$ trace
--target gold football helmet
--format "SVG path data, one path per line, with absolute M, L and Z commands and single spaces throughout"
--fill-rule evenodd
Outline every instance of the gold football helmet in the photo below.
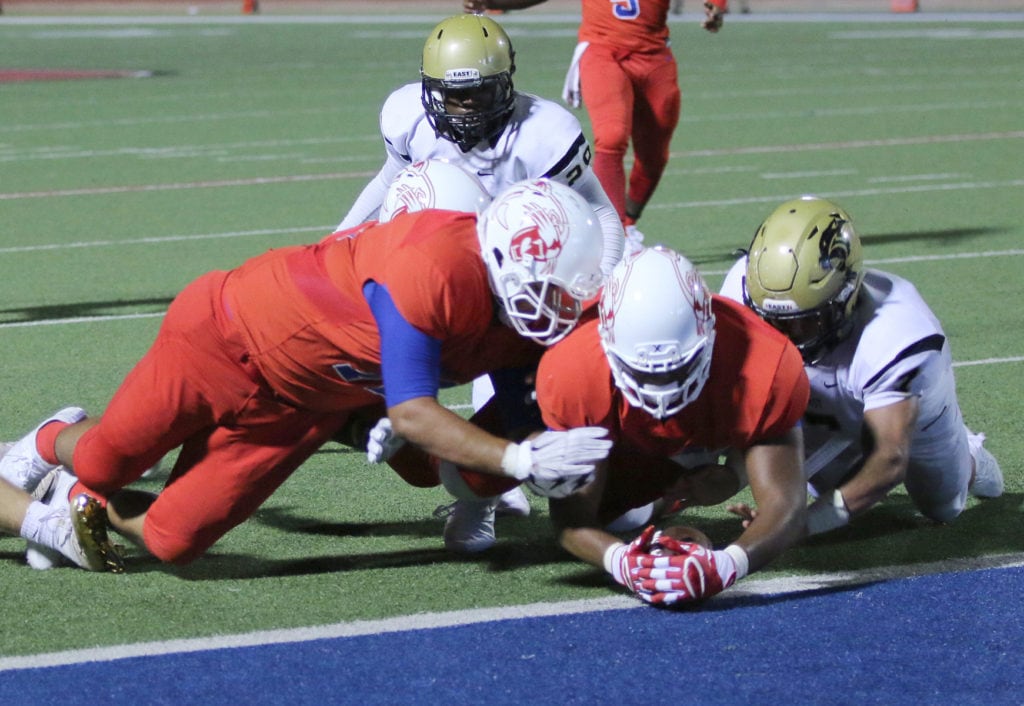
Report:
M 864 275 L 863 258 L 860 240 L 847 213 L 833 202 L 816 197 L 806 196 L 780 205 L 759 227 L 749 248 L 743 294 L 745 303 L 766 321 L 789 337 L 798 348 L 806 362 L 812 362 L 850 333 L 853 323 L 853 312 Z
M 421 68 L 422 86 L 422 101 L 428 120 L 438 135 L 456 143 L 464 153 L 480 142 L 492 140 L 503 130 L 514 108 L 514 94 L 512 76 L 515 70 L 514 53 L 508 34 L 493 20 L 482 15 L 460 14 L 445 19 L 433 29 L 425 43 Z

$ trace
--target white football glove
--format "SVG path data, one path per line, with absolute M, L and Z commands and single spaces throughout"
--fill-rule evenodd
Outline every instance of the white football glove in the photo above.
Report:
M 384 415 L 369 432 L 367 444 L 367 460 L 371 463 L 375 464 L 388 461 L 406 443 L 405 439 L 395 434 L 389 418 Z
M 544 432 L 532 439 L 508 446 L 503 457 L 502 467 L 506 474 L 527 483 L 536 493 L 550 497 L 564 497 L 591 480 L 597 463 L 605 459 L 613 444 L 607 437 L 607 430 L 601 427 L 583 427 L 566 431 L 552 431 Z

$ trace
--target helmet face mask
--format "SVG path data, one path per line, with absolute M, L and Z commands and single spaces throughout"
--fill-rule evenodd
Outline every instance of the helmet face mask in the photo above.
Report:
M 421 99 L 429 122 L 437 135 L 456 143 L 464 153 L 481 142 L 494 140 L 504 129 L 514 108 L 515 94 L 512 79 L 515 70 L 513 50 L 508 36 L 498 24 L 487 17 L 463 14 L 448 18 L 435 27 L 425 43 L 421 68 L 422 88 Z
M 710 375 L 715 334 L 710 292 L 692 264 L 682 256 L 666 248 L 656 247 L 643 249 L 626 257 L 617 265 L 605 287 L 600 306 L 601 324 L 599 329 L 602 343 L 616 385 L 631 405 L 642 409 L 658 419 L 664 419 L 677 413 L 699 397 Z
M 542 283 L 532 281 L 521 287 L 511 287 L 507 289 L 516 292 L 508 297 L 509 306 L 504 312 L 506 321 L 522 335 L 544 341 L 556 342 L 565 336 L 577 323 L 582 312 L 582 303 L 561 286 L 549 280 Z
M 763 319 L 788 337 L 797 346 L 806 363 L 813 363 L 849 335 L 854 323 L 854 310 L 864 274 L 860 240 L 847 214 L 834 203 L 813 197 L 806 197 L 781 204 L 760 226 L 750 246 L 743 286 L 744 302 Z
M 603 249 L 603 235 L 592 208 L 581 196 L 568 187 L 545 179 L 538 179 L 513 185 L 491 203 L 477 221 L 481 250 L 493 292 L 501 303 L 500 318 L 521 335 L 545 345 L 551 345 L 567 335 L 579 320 L 583 302 L 597 295 L 602 281 L 600 262 Z

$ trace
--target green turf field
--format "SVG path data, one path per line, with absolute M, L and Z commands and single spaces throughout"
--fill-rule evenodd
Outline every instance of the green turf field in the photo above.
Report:
M 0 438 L 15 439 L 56 408 L 76 403 L 98 414 L 123 375 L 148 346 L 170 299 L 192 278 L 210 269 L 229 268 L 269 247 L 311 241 L 327 234 L 383 159 L 376 112 L 389 90 L 416 78 L 422 38 L 439 15 L 406 22 L 22 24 L 0 22 L 0 69 L 122 70 L 155 72 L 148 78 L 0 83 Z M 942 320 L 953 345 L 962 407 L 969 425 L 986 433 L 1007 477 L 1004 498 L 971 505 L 953 526 L 936 528 L 918 517 L 901 491 L 854 526 L 794 550 L 767 571 L 806 574 L 1024 551 L 1021 397 L 1024 368 L 1024 277 L 1024 87 L 1020 73 L 1024 15 L 1019 22 L 732 22 L 718 37 L 701 32 L 694 22 L 672 25 L 685 102 L 668 173 L 640 225 L 648 240 L 680 247 L 704 270 L 713 288 L 761 219 L 780 201 L 808 192 L 834 198 L 852 214 L 865 241 L 868 262 L 914 280 Z M 0 538 L 0 654 L 6 655 L 403 615 L 411 612 L 607 596 L 611 590 L 603 575 L 568 559 L 551 541 L 541 501 L 530 519 L 500 521 L 497 549 L 478 560 L 457 560 L 445 554 L 433 511 L 447 496 L 406 486 L 388 470 L 366 465 L 360 455 L 332 445 L 313 458 L 251 519 L 190 568 L 174 571 L 138 557 L 125 575 L 93 575 L 71 569 L 37 573 L 22 566 L 23 540 Z M 517 88 L 557 99 L 576 24 L 556 18 L 537 23 L 514 17 L 505 22 L 518 50 Z M 689 519 L 722 543 L 738 533 L 738 523 L 716 509 Z M 465 405 L 469 389 L 456 389 L 444 401 Z

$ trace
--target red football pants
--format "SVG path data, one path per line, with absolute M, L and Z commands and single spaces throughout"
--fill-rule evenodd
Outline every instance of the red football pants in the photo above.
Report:
M 279 401 L 261 379 L 220 303 L 225 273 L 215 271 L 193 282 L 172 302 L 154 344 L 123 381 L 97 425 L 85 433 L 74 450 L 73 467 L 84 485 L 106 497 L 140 477 L 146 468 L 180 445 L 181 451 L 166 486 L 148 510 L 143 531 L 146 548 L 161 561 L 183 564 L 195 559 L 232 528 L 244 521 L 306 460 L 345 423 L 348 413 L 326 414 L 297 409 Z
M 581 91 L 594 134 L 594 171 L 621 218 L 625 221 L 626 180 L 624 160 L 631 139 L 634 159 L 629 178 L 628 198 L 642 208 L 649 200 L 660 180 L 668 160 L 671 140 L 680 115 L 681 101 L 676 61 L 668 48 L 656 53 L 633 53 L 607 46 L 591 44 L 584 52 L 580 62 Z

